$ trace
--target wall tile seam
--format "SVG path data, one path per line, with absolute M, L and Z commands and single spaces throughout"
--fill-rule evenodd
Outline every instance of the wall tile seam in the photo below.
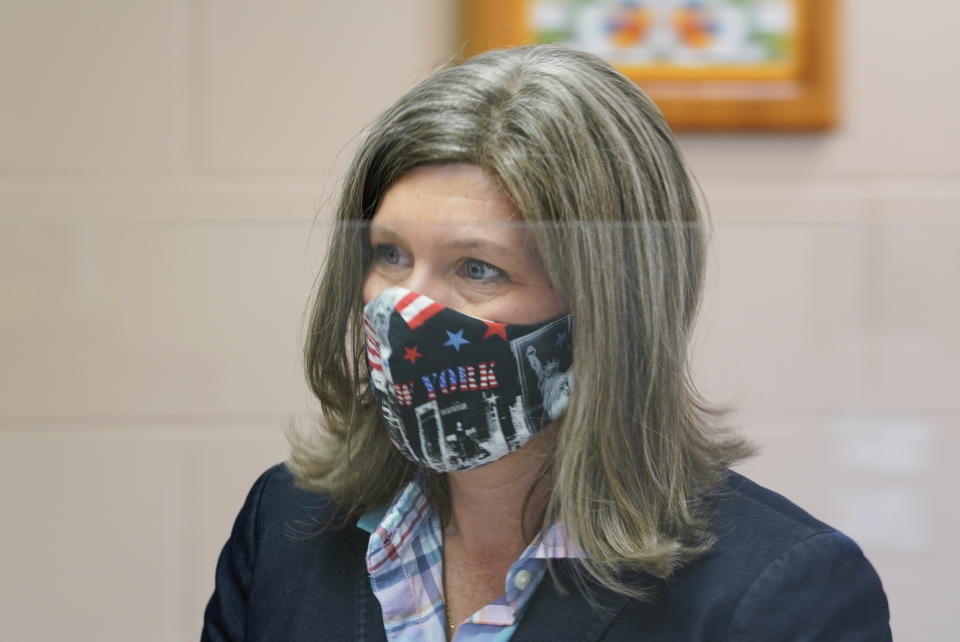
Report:
M 27 442 L 64 442 L 84 441 L 95 439 L 118 443 L 163 443 L 196 444 L 226 441 L 233 443 L 262 442 L 285 444 L 282 423 L 260 428 L 198 428 L 194 426 L 175 426 L 143 428 L 130 427 L 120 428 L 94 428 L 77 426 L 71 427 L 17 429 L 13 430 L 0 427 L 0 442 L 7 444 Z

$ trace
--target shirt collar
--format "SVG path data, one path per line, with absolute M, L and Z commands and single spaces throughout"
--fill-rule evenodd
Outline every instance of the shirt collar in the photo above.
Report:
M 381 522 L 390 507 L 390 504 L 382 504 L 382 505 L 372 508 L 363 514 L 356 523 L 357 527 L 369 533 L 373 533 Z
M 399 525 L 413 526 L 420 521 L 427 503 L 423 481 L 419 476 L 415 476 L 395 497 L 392 502 L 373 507 L 361 515 L 356 524 L 358 528 L 372 534 L 383 528 L 382 535 L 396 533 Z M 554 521 L 547 529 L 546 534 L 538 534 L 531 557 L 539 559 L 564 559 L 586 557 L 583 553 L 573 546 L 561 521 Z

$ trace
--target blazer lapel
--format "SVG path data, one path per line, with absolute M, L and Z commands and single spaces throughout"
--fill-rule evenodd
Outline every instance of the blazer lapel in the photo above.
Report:
M 386 642 L 386 638 L 382 613 L 379 602 L 373 594 L 365 562 L 365 555 L 369 534 L 357 529 L 357 537 L 362 545 L 357 547 L 359 553 L 353 561 L 354 577 L 354 583 L 353 640 L 357 642 Z
M 626 597 L 615 594 L 596 585 L 592 585 L 601 608 L 596 608 L 575 588 L 569 566 L 570 562 L 559 560 L 554 563 L 564 590 L 560 590 L 549 573 L 544 577 L 527 607 L 516 630 L 511 638 L 512 642 L 535 642 L 549 639 L 553 642 L 593 642 L 602 638 L 627 601 Z

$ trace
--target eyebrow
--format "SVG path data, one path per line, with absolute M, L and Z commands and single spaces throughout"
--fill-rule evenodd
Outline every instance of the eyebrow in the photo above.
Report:
M 497 255 L 501 257 L 514 259 L 518 258 L 516 251 L 500 244 L 482 239 L 461 239 L 442 243 L 443 246 L 464 251 L 469 251 L 482 250 Z
M 440 242 L 441 247 L 466 251 L 472 251 L 481 250 L 501 257 L 515 260 L 522 257 L 522 252 L 483 238 L 462 238 Z M 371 237 L 374 233 L 384 237 L 389 241 L 405 241 L 403 235 L 389 227 L 372 223 L 370 227 Z

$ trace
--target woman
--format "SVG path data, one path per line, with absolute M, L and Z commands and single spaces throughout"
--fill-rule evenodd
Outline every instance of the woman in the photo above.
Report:
M 875 572 L 852 541 L 785 500 L 728 470 L 749 451 L 741 439 L 710 427 L 712 415 L 689 382 L 687 348 L 701 290 L 705 229 L 689 177 L 668 128 L 656 108 L 631 82 L 593 55 L 542 45 L 489 53 L 430 77 L 395 103 L 366 132 L 344 184 L 328 257 L 315 301 L 306 352 L 307 377 L 323 408 L 320 428 L 293 434 L 291 461 L 264 473 L 251 492 L 218 563 L 216 590 L 206 610 L 204 639 L 456 640 L 875 640 L 890 639 L 886 599 Z

